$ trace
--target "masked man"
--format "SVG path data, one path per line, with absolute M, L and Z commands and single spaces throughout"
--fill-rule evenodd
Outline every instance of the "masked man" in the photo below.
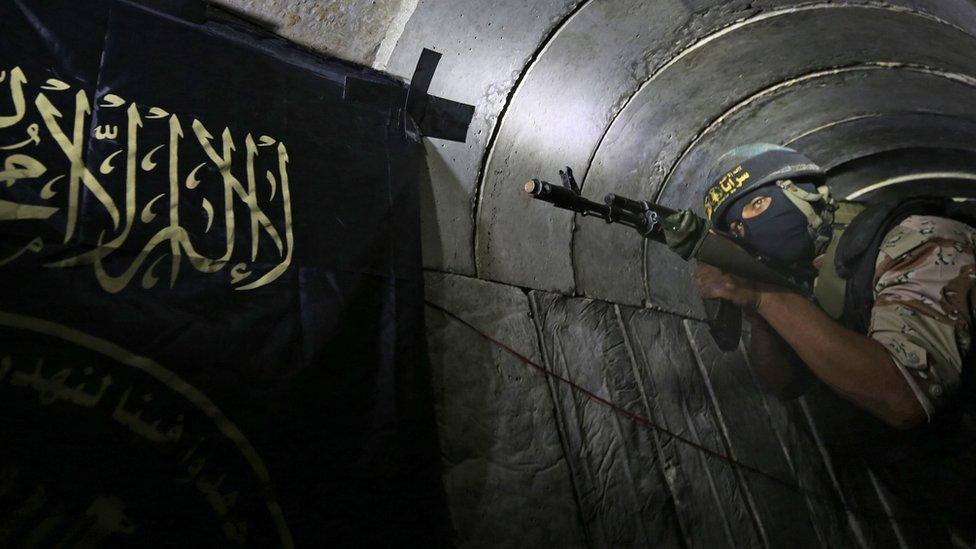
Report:
M 746 280 L 700 262 L 694 274 L 702 297 L 727 299 L 742 307 L 751 324 L 750 359 L 766 390 L 783 398 L 793 398 L 818 385 L 853 404 L 855 409 L 881 420 L 875 439 L 852 441 L 869 449 L 869 457 L 894 490 L 939 511 L 956 524 L 976 525 L 976 461 L 973 413 L 976 392 L 970 387 L 972 322 L 976 303 L 976 231 L 963 207 L 953 201 L 928 198 L 870 206 L 835 201 L 829 196 L 823 170 L 797 151 L 773 145 L 755 143 L 732 150 L 719 160 L 705 193 L 704 210 L 714 229 L 726 233 L 761 260 L 810 283 L 814 289 L 812 297 Z M 919 490 L 929 491 L 933 497 L 919 496 Z

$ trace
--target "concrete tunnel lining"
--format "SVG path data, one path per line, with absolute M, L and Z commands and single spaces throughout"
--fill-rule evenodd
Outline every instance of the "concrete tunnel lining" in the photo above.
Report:
M 878 112 L 856 115 L 828 123 L 790 138 L 784 144 L 801 148 L 810 155 L 821 159 L 827 169 L 832 170 L 843 164 L 868 155 L 917 146 L 928 148 L 976 149 L 976 118 L 914 110 L 882 113 Z M 831 143 L 838 141 L 846 143 L 855 148 L 852 153 L 845 149 L 831 148 Z
M 805 79 L 807 96 L 795 101 L 793 96 L 800 92 L 793 87 L 776 85 L 771 88 L 781 92 L 779 96 L 762 92 L 735 107 L 717 123 L 701 134 L 696 146 L 688 149 L 687 159 L 676 168 L 678 181 L 698 181 L 705 177 L 708 169 L 707 160 L 734 145 L 737 140 L 753 140 L 767 138 L 786 141 L 796 118 L 802 117 L 804 105 L 829 104 L 831 94 L 855 94 L 863 98 L 859 104 L 852 101 L 844 106 L 855 110 L 872 108 L 870 98 L 878 92 L 902 81 L 923 78 L 916 85 L 926 87 L 925 81 L 933 72 L 913 69 L 907 75 L 879 73 L 878 78 L 849 77 L 854 71 L 825 71 Z M 647 299 L 659 299 L 656 304 L 682 312 L 681 305 L 695 302 L 696 294 L 688 283 L 677 292 L 670 287 L 663 292 L 655 292 L 651 284 L 663 280 L 688 280 L 687 266 L 666 252 L 633 240 L 623 231 L 608 233 L 600 226 L 590 223 L 578 226 L 577 242 L 591 246 L 577 249 L 576 255 L 584 258 L 579 275 L 593 281 L 586 295 L 605 298 L 608 294 L 593 293 L 594 288 L 606 292 L 609 284 L 611 300 L 619 300 L 623 292 L 631 291 L 635 281 L 621 281 L 621 272 L 598 253 L 607 235 L 622 239 L 606 250 L 604 255 L 632 253 L 636 259 L 637 247 L 650 258 L 646 261 L 632 260 L 631 265 L 645 266 L 652 271 L 641 276 L 647 287 Z M 952 104 L 957 116 L 970 112 L 973 106 L 972 91 L 968 84 L 960 86 L 954 78 L 945 96 L 927 92 L 921 98 L 911 93 L 912 86 L 902 86 L 904 93 L 887 95 L 887 105 L 896 110 L 908 110 L 942 102 Z M 664 191 L 662 203 L 697 208 L 699 199 L 697 187 L 683 185 Z M 842 91 L 836 93 L 832 86 L 817 82 L 819 78 L 838 79 Z M 855 146 L 848 142 L 833 142 L 836 153 L 842 158 L 841 148 Z M 830 167 L 832 154 L 813 157 Z M 614 165 L 622 174 L 631 169 L 621 160 Z M 830 119 L 836 112 L 824 110 L 815 116 Z M 857 146 L 883 146 L 865 139 Z M 766 100 L 767 104 L 756 106 L 760 99 Z M 863 154 L 874 153 L 875 149 L 866 149 Z M 755 121 L 768 120 L 768 125 Z M 750 108 L 760 109 L 754 113 Z
M 389 61 L 389 71 L 407 80 L 413 72 L 419 50 L 427 46 L 444 53 L 439 70 L 450 78 L 435 78 L 431 85 L 430 93 L 443 97 L 457 98 L 476 105 L 476 112 L 465 143 L 426 141 L 431 179 L 437 183 L 437 194 L 427 186 L 421 189 L 424 206 L 422 213 L 424 264 L 427 268 L 473 276 L 475 272 L 472 242 L 474 232 L 473 203 L 478 176 L 483 164 L 485 146 L 501 112 L 508 104 L 511 91 L 554 27 L 567 17 L 580 0 L 495 0 L 489 3 L 482 0 L 453 0 L 449 12 L 438 2 L 420 2 L 404 29 Z
M 822 88 L 830 85 L 829 80 L 836 76 L 843 78 L 848 74 L 859 72 L 878 71 L 902 71 L 940 78 L 960 83 L 970 88 L 976 88 L 976 79 L 955 73 L 896 63 L 865 64 L 813 72 L 802 76 L 778 83 L 750 96 L 727 110 L 700 132 L 675 161 L 670 172 L 665 175 L 656 194 L 659 199 L 669 194 L 669 184 L 674 178 L 683 182 L 687 179 L 675 175 L 681 173 L 681 166 L 699 145 L 724 125 L 734 121 L 736 117 L 751 115 L 748 110 L 801 87 L 813 85 Z M 816 160 L 826 168 L 830 168 L 837 160 L 836 156 L 825 156 Z M 709 168 L 705 162 L 693 163 L 695 175 L 705 173 Z M 856 125 L 871 119 L 860 116 L 846 118 Z M 970 109 L 965 109 L 963 113 L 955 115 L 951 113 L 936 113 L 937 116 L 959 118 Z M 842 163 L 858 157 L 857 154 L 849 153 L 838 162 Z M 884 103 L 885 108 L 895 102 L 889 95 Z M 804 132 L 807 139 L 816 134 Z M 832 155 L 842 154 L 840 150 L 833 150 Z M 691 206 L 694 202 L 687 202 L 684 206 Z M 768 123 L 768 119 L 763 119 L 763 124 Z M 929 106 L 937 101 L 929 101 Z M 681 187 L 688 188 L 689 184 Z M 954 97 L 952 99 L 966 99 Z
M 697 181 L 707 174 L 709 156 L 721 154 L 739 140 L 772 139 L 787 141 L 798 132 L 792 129 L 796 119 L 803 117 L 804 105 L 831 104 L 830 94 L 842 95 L 849 93 L 862 98 L 859 103 L 851 102 L 836 109 L 850 109 L 857 113 L 874 110 L 870 97 L 899 82 L 902 77 L 879 72 L 880 83 L 864 77 L 846 81 L 844 72 L 827 71 L 813 76 L 840 79 L 841 91 L 834 91 L 828 83 L 816 78 L 804 79 L 805 88 L 774 86 L 780 95 L 759 94 L 754 98 L 744 100 L 735 111 L 740 118 L 721 116 L 722 123 L 702 135 L 700 139 L 727 138 L 717 144 L 698 150 L 690 148 L 691 159 L 678 167 L 678 181 Z M 648 288 L 646 297 L 636 293 L 634 289 L 643 280 L 686 280 L 688 275 L 683 263 L 667 253 L 648 247 L 647 253 L 655 254 L 653 261 L 642 262 L 637 258 L 644 248 L 643 243 L 635 240 L 624 230 L 610 231 L 590 221 L 578 224 L 576 238 L 577 275 L 585 295 L 638 305 L 641 299 L 663 299 L 657 304 L 688 314 L 680 306 L 696 298 L 689 284 L 682 292 L 655 293 Z M 902 93 L 898 97 L 889 94 L 887 106 L 897 112 L 915 110 L 938 103 L 939 97 L 927 93 L 921 97 Z M 671 188 L 663 197 L 663 204 L 698 207 L 699 197 L 696 187 Z M 954 116 L 961 116 L 972 110 L 971 88 L 957 85 L 953 79 L 950 90 L 958 92 L 944 99 L 953 105 Z M 601 174 L 605 181 L 620 181 L 639 168 L 634 158 L 617 158 L 606 163 L 615 169 L 612 175 Z M 833 117 L 850 118 L 847 113 L 824 110 L 804 117 L 807 123 L 816 126 L 833 124 Z M 814 158 L 830 166 L 832 156 L 851 143 L 835 143 L 831 154 L 814 154 Z M 769 113 L 770 126 L 754 122 L 763 119 L 768 115 L 755 113 L 746 107 L 755 107 L 759 98 L 769 102 L 760 113 Z M 655 276 L 642 276 L 640 269 L 642 265 L 658 269 Z M 631 268 L 619 269 L 620 255 L 635 258 L 625 262 Z M 806 95 L 796 101 L 793 96 L 801 91 Z M 645 128 L 653 128 L 655 122 L 643 122 Z M 623 134 L 640 134 L 642 130 L 632 130 Z M 631 190 L 632 195 L 642 196 L 641 191 Z M 614 241 L 613 246 L 605 246 L 608 238 Z M 632 271 L 631 280 L 621 279 Z M 946 124 L 937 117 L 937 127 Z M 925 78 L 928 72 L 920 71 L 919 76 Z M 733 128 L 724 128 L 723 124 L 734 124 Z M 607 191 L 624 192 L 609 187 Z M 872 142 L 866 141 L 859 146 L 865 146 Z M 915 84 L 928 86 L 924 81 Z M 863 154 L 875 152 L 871 148 Z M 718 135 L 713 132 L 722 127 Z
M 504 165 L 488 167 L 483 195 L 480 204 L 479 225 L 483 231 L 477 257 L 498 263 L 500 271 L 482 270 L 481 277 L 568 293 L 576 292 L 593 297 L 634 304 L 642 302 L 641 293 L 613 294 L 587 292 L 586 284 L 573 283 L 569 249 L 573 223 L 571 219 L 533 210 L 534 205 L 521 202 L 505 190 L 514 187 L 517 173 L 535 173 L 543 168 L 539 163 L 548 158 L 547 165 L 569 163 L 565 158 L 553 159 L 555 135 L 548 140 L 535 135 L 528 139 L 516 134 L 506 146 L 511 147 L 518 143 L 519 150 L 504 158 Z M 651 93 L 652 89 L 668 90 L 671 96 L 692 99 L 687 93 L 675 94 L 674 87 L 698 81 L 691 77 L 685 78 L 680 63 L 655 78 L 656 87 L 645 87 L 645 103 L 658 110 L 663 118 L 661 122 L 694 120 L 701 109 L 675 103 L 669 109 L 660 103 L 667 98 L 659 93 Z M 646 176 L 656 179 L 655 168 L 648 165 L 639 165 L 617 178 L 597 174 L 596 189 L 590 184 L 584 185 L 584 194 L 597 197 L 610 190 L 627 195 L 642 195 L 648 191 L 633 187 Z M 625 132 L 613 134 L 637 104 L 631 101 L 628 109 L 617 117 L 601 150 L 592 152 L 595 158 L 593 170 L 598 170 L 603 149 L 615 149 L 623 140 L 636 147 L 628 156 L 655 157 L 656 144 L 642 138 L 636 139 Z M 733 60 L 735 55 L 721 39 L 684 58 L 694 74 L 712 74 L 697 59 L 716 69 L 738 65 L 720 60 L 722 56 Z M 908 46 L 887 46 L 878 38 L 860 34 L 855 40 L 867 40 L 869 49 L 878 50 L 877 59 L 889 59 L 903 57 L 917 61 L 934 62 L 935 58 L 917 53 Z M 917 19 L 936 26 L 932 33 L 949 25 L 905 12 L 872 8 L 859 8 L 855 11 L 875 15 L 872 20 L 879 37 L 885 32 L 885 20 L 875 21 L 878 13 L 898 20 L 908 19 L 911 24 Z M 664 128 L 661 123 L 651 124 L 641 133 L 652 141 L 669 134 L 681 140 L 680 136 L 700 131 L 696 126 L 707 122 L 703 121 L 672 128 Z M 844 20 L 850 17 L 833 7 L 788 12 L 780 17 L 762 18 L 759 23 L 799 17 L 826 17 L 822 14 L 840 14 Z M 506 137 L 505 128 L 517 111 L 513 107 L 500 125 L 498 147 Z M 727 39 L 751 40 L 742 32 L 748 26 L 740 22 L 738 34 L 734 32 L 723 35 Z M 866 53 L 855 49 L 853 53 L 840 50 L 846 58 L 835 56 L 834 62 L 854 59 Z M 956 56 L 950 65 L 968 68 L 972 65 L 971 58 Z M 822 51 L 816 47 L 808 50 L 811 63 L 823 57 Z M 553 94 L 539 94 L 535 101 L 530 101 L 525 108 L 538 103 Z M 837 25 L 839 20 L 829 18 L 823 25 L 826 30 Z M 657 153 L 657 159 L 665 170 L 671 161 Z M 536 235 L 536 240 L 527 241 L 521 237 L 526 232 Z M 765 71 L 756 75 L 759 80 L 754 85 L 771 76 Z M 698 90 L 701 97 L 713 97 L 712 92 Z M 684 116 L 670 110 L 685 107 Z M 741 93 L 750 88 L 735 82 Z M 504 175 L 497 182 L 493 178 L 496 171 Z M 763 33 L 752 33 L 757 35 L 756 41 L 763 41 Z M 538 131 L 545 133 L 545 126 L 539 126 Z M 788 69 L 783 76 L 792 76 Z M 516 92 L 515 97 L 526 97 Z
M 923 172 L 889 178 L 864 187 L 846 197 L 849 200 L 854 200 L 871 197 L 871 195 L 880 191 L 907 184 L 913 184 L 917 186 L 936 187 L 936 193 L 941 195 L 962 198 L 972 193 L 973 182 L 976 181 L 976 174 L 964 172 Z
M 729 366 L 730 358 L 710 354 L 708 338 L 699 323 L 679 321 L 676 330 L 664 330 L 659 326 L 684 317 L 696 318 L 698 314 L 688 307 L 660 307 L 669 298 L 678 303 L 687 294 L 682 285 L 680 272 L 656 271 L 639 276 L 637 298 L 623 300 L 593 291 L 594 286 L 573 279 L 570 284 L 550 284 L 555 278 L 566 279 L 565 265 L 559 255 L 566 257 L 571 250 L 574 262 L 583 255 L 611 266 L 606 276 L 616 277 L 621 275 L 619 256 L 623 253 L 621 243 L 635 240 L 631 233 L 617 228 L 593 225 L 593 245 L 608 249 L 606 256 L 597 259 L 592 248 L 579 247 L 579 242 L 560 245 L 555 256 L 560 261 L 540 261 L 538 282 L 510 275 L 529 268 L 518 253 L 503 259 L 502 270 L 511 269 L 500 276 L 490 270 L 469 271 L 461 252 L 454 257 L 438 257 L 427 268 L 476 274 L 477 279 L 430 273 L 431 277 L 456 285 L 451 295 L 466 297 L 462 308 L 476 314 L 490 334 L 493 328 L 509 334 L 505 326 L 522 315 L 531 315 L 539 340 L 537 349 L 544 364 L 574 376 L 578 375 L 605 389 L 611 398 L 624 402 L 636 397 L 648 415 L 718 446 L 743 447 L 745 418 L 731 413 L 739 398 L 756 398 L 757 405 L 764 406 L 774 427 L 763 435 L 763 444 L 779 439 L 786 461 L 794 465 L 782 469 L 787 476 L 795 476 L 821 490 L 825 479 L 842 498 L 851 497 L 862 503 L 863 494 L 845 496 L 850 478 L 840 471 L 831 472 L 832 464 L 825 451 L 817 446 L 815 422 L 809 413 L 796 415 L 796 411 L 745 393 L 739 396 L 729 387 L 734 381 L 723 377 L 721 367 L 729 367 L 741 375 L 749 375 L 747 367 Z M 566 459 L 565 472 L 570 477 L 583 529 L 561 538 L 564 542 L 576 534 L 580 545 L 632 544 L 660 532 L 681 536 L 684 546 L 777 546 L 777 542 L 817 539 L 816 543 L 799 542 L 800 545 L 872 547 L 882 545 L 919 546 L 920 535 L 911 526 L 881 525 L 850 515 L 842 525 L 829 518 L 834 511 L 817 507 L 823 502 L 809 501 L 805 504 L 817 508 L 815 529 L 793 538 L 776 530 L 786 519 L 774 509 L 762 508 L 762 500 L 773 497 L 766 488 L 729 471 L 701 462 L 701 458 L 685 448 L 672 448 L 660 441 L 645 447 L 627 428 L 617 430 L 601 414 L 584 410 L 584 405 L 563 394 L 563 389 L 550 384 L 549 392 L 555 412 L 552 422 L 559 429 L 562 452 Z M 810 50 L 814 64 L 790 66 L 779 76 L 773 76 L 766 65 L 758 72 L 770 75 L 729 98 L 726 102 L 673 134 L 673 139 L 684 142 L 675 149 L 679 151 L 732 106 L 771 85 L 807 74 L 869 63 L 900 63 L 921 69 L 968 75 L 974 74 L 971 32 L 976 26 L 971 2 L 870 2 L 871 7 L 851 7 L 851 3 L 830 3 L 831 8 L 796 2 L 757 3 L 757 10 L 745 9 L 745 1 L 725 11 L 720 2 L 681 2 L 687 14 L 698 8 L 712 7 L 712 18 L 699 26 L 688 20 L 678 21 L 673 30 L 659 38 L 662 44 L 677 37 L 683 47 L 652 49 L 634 56 L 647 64 L 643 68 L 632 64 L 635 59 L 607 56 L 603 62 L 628 65 L 620 74 L 635 74 L 646 69 L 646 76 L 698 41 L 730 25 L 741 24 L 747 29 L 749 19 L 770 9 L 808 13 L 833 10 L 846 14 L 845 10 L 881 13 L 906 22 L 904 29 L 932 28 L 920 37 L 905 33 L 895 33 L 879 22 L 874 23 L 874 43 L 861 43 L 865 35 L 852 27 L 850 43 L 860 44 L 838 55 L 851 55 L 849 60 L 826 62 L 814 48 Z M 496 50 L 495 59 L 501 59 L 505 69 L 505 86 L 493 88 L 487 98 L 477 99 L 479 112 L 487 115 L 479 124 L 473 147 L 430 147 L 431 155 L 444 158 L 438 174 L 432 173 L 432 187 L 444 183 L 450 185 L 472 175 L 470 168 L 484 162 L 484 169 L 477 178 L 465 180 L 459 187 L 484 189 L 469 195 L 458 194 L 451 205 L 437 204 L 439 211 L 446 212 L 451 227 L 463 226 L 475 207 L 479 212 L 474 223 L 483 223 L 483 213 L 490 205 L 489 184 L 498 177 L 497 171 L 520 174 L 510 186 L 498 184 L 498 196 L 516 195 L 523 179 L 535 175 L 553 178 L 555 169 L 563 164 L 565 149 L 559 145 L 560 134 L 546 141 L 538 132 L 512 132 L 506 129 L 522 113 L 536 121 L 525 126 L 531 130 L 558 113 L 559 96 L 540 92 L 533 99 L 527 92 L 542 73 L 539 69 L 558 57 L 561 39 L 584 29 L 573 29 L 574 24 L 593 14 L 595 2 L 567 3 L 556 6 L 552 3 L 546 7 L 553 14 L 560 11 L 567 17 L 545 20 L 545 28 L 532 35 L 540 40 L 534 51 L 527 54 L 524 48 L 514 54 L 528 60 L 515 77 L 507 70 L 512 66 L 504 54 Z M 900 74 L 858 87 L 839 85 L 823 95 L 883 90 L 887 84 L 908 82 L 914 90 L 906 94 L 916 98 L 898 105 L 872 105 L 833 112 L 804 113 L 799 107 L 791 111 L 793 117 L 804 122 L 790 124 L 786 116 L 778 122 L 774 137 L 781 141 L 796 140 L 797 145 L 819 150 L 818 154 L 830 158 L 832 173 L 845 174 L 860 162 L 880 166 L 886 154 L 929 145 L 933 152 L 914 157 L 926 165 L 885 164 L 881 171 L 860 170 L 849 180 L 869 185 L 872 177 L 925 172 L 926 167 L 967 170 L 966 164 L 935 158 L 956 140 L 969 140 L 971 123 L 964 114 L 971 111 L 970 91 L 955 93 L 957 84 L 944 84 L 945 79 L 904 77 L 901 69 L 886 71 Z M 591 169 L 577 169 L 577 175 L 586 174 L 586 195 L 593 197 L 617 188 L 598 189 L 597 169 L 607 173 L 605 164 L 618 161 L 607 153 L 616 148 L 618 155 L 625 155 L 619 141 L 636 140 L 640 135 L 623 132 L 615 138 L 617 127 L 633 114 L 635 99 L 652 105 L 661 98 L 649 94 L 646 99 L 634 95 L 644 80 L 627 81 L 628 91 L 620 93 L 625 84 L 601 82 L 614 96 L 591 122 L 601 143 L 575 154 Z M 679 167 L 673 157 L 662 164 L 664 171 L 656 171 L 653 162 L 640 164 L 618 180 L 631 182 L 634 197 L 648 198 L 646 180 L 649 176 L 659 181 L 665 171 L 688 173 L 706 169 L 708 155 L 718 151 L 729 127 L 742 128 L 753 133 L 741 133 L 742 138 L 764 135 L 761 111 L 749 109 L 737 113 L 696 144 Z M 499 201 L 499 210 L 509 214 L 479 228 L 477 239 L 496 237 L 499 226 L 532 233 L 542 241 L 535 244 L 537 251 L 572 235 L 574 220 L 567 222 L 556 213 L 541 208 L 523 211 Z M 628 509 L 624 502 L 655 494 L 654 490 L 662 490 L 674 499 L 674 511 L 660 510 L 652 521 L 638 509 Z M 407 26 L 405 47 L 415 44 L 417 35 L 437 39 L 438 23 L 415 16 Z M 496 291 L 512 291 L 513 287 L 536 288 L 527 292 L 528 306 L 511 299 L 503 312 L 490 304 Z M 492 411 L 491 420 L 478 427 L 491 431 L 495 421 L 505 422 L 505 412 L 519 410 L 517 403 L 482 403 L 478 404 Z M 451 363 L 450 349 L 464 342 L 453 343 L 446 337 L 440 339 L 442 348 L 435 361 L 443 373 L 462 363 Z M 472 540 L 485 539 L 484 522 L 464 509 L 459 509 L 467 528 Z M 891 136 L 899 128 L 920 133 L 914 138 L 908 137 L 896 144 L 886 143 L 884 136 L 871 137 L 872 123 Z M 506 4 L 505 13 L 491 16 L 479 12 L 477 25 L 483 25 L 489 16 L 494 18 L 496 27 L 505 19 L 522 17 L 518 7 Z M 451 383 L 451 392 L 441 394 L 448 402 L 460 402 L 477 391 L 477 387 L 466 388 Z M 620 475 L 625 463 L 660 472 L 658 479 Z M 621 478 L 638 478 L 655 486 L 651 491 L 630 492 L 621 483 Z M 570 60 L 553 67 L 549 75 L 572 74 L 587 59 Z M 667 188 L 667 199 L 697 203 L 696 190 L 688 188 L 679 193 Z M 449 475 L 453 480 L 452 490 L 463 490 L 473 478 L 470 467 L 465 474 Z M 500 468 L 488 474 L 490 478 L 522 478 L 503 464 Z M 880 487 L 873 487 L 871 501 L 883 506 L 891 504 Z M 783 105 L 804 100 L 789 95 L 807 88 L 800 86 L 777 98 Z M 652 280 L 660 282 L 660 294 L 648 301 L 649 290 L 642 286 Z M 468 454 L 458 465 L 471 461 L 495 459 L 491 454 Z M 652 259 L 646 262 L 638 260 L 631 262 L 640 269 L 647 265 L 664 268 L 666 264 Z M 477 367 L 479 353 L 473 351 L 463 362 L 464 367 Z M 452 455 L 465 455 L 465 442 L 458 440 L 452 446 Z M 803 436 L 792 434 L 796 430 L 810 430 L 813 446 L 795 446 L 810 442 Z M 603 452 L 618 445 L 635 461 L 625 462 L 619 452 Z M 709 73 L 700 66 L 690 65 L 684 76 Z M 494 520 L 510 523 L 519 519 L 507 514 L 495 513 Z M 593 27 L 592 32 L 611 34 L 616 31 L 613 26 Z M 573 523 L 570 516 L 553 516 L 561 527 Z M 661 18 L 676 17 L 680 10 L 676 6 L 672 12 L 662 9 Z M 496 363 L 500 359 L 495 351 L 485 350 L 491 357 L 480 360 Z M 585 351 L 572 342 L 582 342 L 596 348 L 596 352 Z M 940 128 L 950 128 L 951 136 L 938 139 Z M 859 149 L 845 156 L 838 153 L 850 145 Z M 536 231 L 527 228 L 536 217 L 542 221 Z M 432 9 L 428 3 L 420 2 L 417 14 Z M 881 55 L 877 52 L 898 50 L 905 55 Z M 493 253 L 506 244 L 500 240 L 493 244 Z M 458 25 L 449 25 L 448 33 L 460 33 Z M 508 147 L 517 154 L 506 156 L 500 147 Z M 482 89 L 471 94 L 472 101 L 482 96 Z M 667 526 L 672 520 L 677 524 L 678 534 Z M 570 262 L 569 274 L 578 269 L 579 264 Z M 575 294 L 598 298 L 594 300 L 570 297 Z M 834 45 L 819 43 L 820 50 L 829 50 Z M 701 380 L 711 383 L 711 391 L 705 391 Z M 577 240 L 586 229 L 577 224 Z M 869 485 L 874 486 L 869 474 L 861 479 Z M 626 2 L 603 2 L 620 8 Z M 453 44 L 447 44 L 447 54 L 455 53 Z M 502 120 L 491 120 L 492 113 L 501 114 Z M 759 63 L 767 63 L 769 56 L 760 55 Z M 702 91 L 690 88 L 687 98 Z M 673 70 L 669 68 L 656 78 L 655 82 Z M 878 101 L 893 99 L 876 93 Z M 493 137 L 486 139 L 485 129 L 491 129 Z M 465 231 L 461 238 L 474 237 L 473 233 Z M 663 308 L 679 315 L 656 312 Z M 544 409 L 534 409 L 533 414 L 545 414 Z M 707 43 L 722 44 L 724 37 Z M 816 88 L 824 81 L 816 81 L 809 87 Z M 465 177 L 457 168 L 466 165 Z M 950 114 L 943 113 L 941 106 L 948 106 Z M 729 30 L 726 36 L 735 36 L 736 30 Z M 709 480 L 696 483 L 691 477 Z M 807 113 L 817 115 L 805 121 Z M 618 355 L 621 345 L 627 352 Z M 546 452 L 547 460 L 556 454 Z M 698 373 L 690 377 L 689 368 Z M 455 428 L 453 436 L 462 437 Z M 459 82 L 456 89 L 466 89 Z M 931 91 L 928 102 L 924 94 Z M 588 440 L 599 439 L 590 446 Z M 946 85 L 951 91 L 939 90 Z M 823 28 L 828 33 L 837 29 Z M 488 145 L 490 150 L 477 150 Z
M 960 149 L 905 148 L 871 155 L 837 166 L 829 172 L 839 196 L 853 196 L 858 200 L 870 202 L 924 194 L 928 192 L 959 198 L 973 198 L 976 194 L 976 187 L 970 181 L 970 176 L 976 173 L 976 159 L 972 151 Z

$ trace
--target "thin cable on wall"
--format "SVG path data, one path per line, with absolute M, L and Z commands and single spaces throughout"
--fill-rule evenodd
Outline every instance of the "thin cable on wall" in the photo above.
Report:
M 652 420 L 629 411 L 617 404 L 598 395 L 593 392 L 537 363 L 493 337 L 483 332 L 456 314 L 426 299 L 426 305 L 463 325 L 484 339 L 505 351 L 524 364 L 565 385 L 587 398 L 640 425 L 651 428 L 702 453 L 720 460 L 732 466 L 779 484 L 799 494 L 824 500 L 835 506 L 869 520 L 928 523 L 923 518 L 894 516 L 883 512 L 866 510 L 846 503 L 820 492 L 804 488 L 795 483 L 748 464 L 743 463 L 727 455 L 684 437 L 658 424 Z

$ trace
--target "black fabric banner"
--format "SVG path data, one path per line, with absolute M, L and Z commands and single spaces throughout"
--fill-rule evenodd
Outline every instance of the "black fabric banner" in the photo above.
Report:
M 395 113 L 342 99 L 345 77 L 404 88 L 382 74 L 303 51 L 264 33 L 232 23 L 207 20 L 197 2 L 153 2 L 0 0 L 0 433 L 0 546 L 294 546 L 400 544 L 439 545 L 444 539 L 445 509 L 440 490 L 429 387 L 422 364 L 422 292 L 416 176 L 423 148 L 406 138 Z

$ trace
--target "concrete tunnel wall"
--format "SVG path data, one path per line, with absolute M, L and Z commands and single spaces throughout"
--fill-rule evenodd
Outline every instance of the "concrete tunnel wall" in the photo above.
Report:
M 429 180 L 423 191 L 423 243 L 427 298 L 529 358 L 628 410 L 707 447 L 798 485 L 802 492 L 729 464 L 620 415 L 550 377 L 545 377 L 443 313 L 428 309 L 427 330 L 443 458 L 443 478 L 458 545 L 474 547 L 925 547 L 949 544 L 949 533 L 934 520 L 901 520 L 908 512 L 862 463 L 826 452 L 816 407 L 805 400 L 783 403 L 761 394 L 742 352 L 722 353 L 710 341 L 686 265 L 626 229 L 572 216 L 523 197 L 521 185 L 533 175 L 553 179 L 561 166 L 572 165 L 587 197 L 599 199 L 607 192 L 658 200 L 671 207 L 697 209 L 711 160 L 735 145 L 760 139 L 792 145 L 829 169 L 834 194 L 868 200 L 913 194 L 925 189 L 972 197 L 976 171 L 976 4 L 970 0 L 823 1 L 748 0 L 342 0 L 333 2 L 220 0 L 220 4 L 276 27 L 278 33 L 306 45 L 408 78 L 423 46 L 445 54 L 430 93 L 477 105 L 466 144 L 426 140 Z

